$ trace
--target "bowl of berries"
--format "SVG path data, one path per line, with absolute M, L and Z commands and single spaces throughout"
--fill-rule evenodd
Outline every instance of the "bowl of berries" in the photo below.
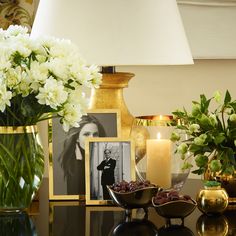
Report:
M 170 191 L 166 191 L 158 192 L 152 199 L 152 203 L 157 213 L 161 216 L 167 218 L 181 218 L 182 220 L 193 212 L 197 205 L 196 201 L 192 199 L 189 195 L 180 195 L 177 191 L 173 190 L 168 190 Z
M 156 193 L 162 190 L 161 188 L 153 184 L 152 184 L 147 180 L 145 181 L 132 181 L 128 182 L 124 181 L 115 183 L 111 186 L 107 186 L 108 190 L 109 193 L 113 201 L 119 206 L 125 209 L 144 208 L 145 212 L 147 207 L 152 205 L 152 197 L 156 195 Z

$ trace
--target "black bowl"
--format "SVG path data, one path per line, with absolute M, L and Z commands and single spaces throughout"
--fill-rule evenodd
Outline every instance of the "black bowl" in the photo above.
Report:
M 162 204 L 156 205 L 154 202 L 154 198 L 152 198 L 152 203 L 157 213 L 161 216 L 167 218 L 180 218 L 182 219 L 189 215 L 193 212 L 197 205 L 196 201 L 192 199 L 191 199 L 188 201 L 182 200 L 178 200 L 172 201 Z
M 108 190 L 109 193 L 113 201 L 119 206 L 125 209 L 144 208 L 145 208 L 152 204 L 151 203 L 152 197 L 155 196 L 158 191 L 162 190 L 161 188 L 153 186 L 140 189 L 130 192 L 122 193 L 114 191 L 110 186 L 107 186 Z

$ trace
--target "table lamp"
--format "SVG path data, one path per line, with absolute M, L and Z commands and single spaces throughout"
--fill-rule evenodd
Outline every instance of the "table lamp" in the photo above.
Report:
M 77 44 L 83 57 L 87 60 L 88 64 L 96 64 L 102 67 L 103 81 L 99 89 L 93 89 L 91 96 L 90 108 L 95 109 L 103 109 L 117 108 L 121 110 L 121 115 L 122 137 L 128 137 L 129 136 L 133 118 L 125 104 L 123 97 L 123 88 L 128 87 L 128 81 L 135 75 L 131 73 L 116 73 L 114 66 L 135 65 L 166 65 L 193 64 L 192 58 L 178 9 L 176 0 L 85 0 L 40 0 L 32 30 L 32 36 L 43 35 L 49 35 L 57 37 L 70 39 L 73 43 Z

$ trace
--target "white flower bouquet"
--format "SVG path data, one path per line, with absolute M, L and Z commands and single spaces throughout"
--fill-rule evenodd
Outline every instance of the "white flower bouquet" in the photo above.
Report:
M 85 61 L 81 59 L 76 46 L 69 41 L 46 37 L 34 39 L 27 33 L 27 29 L 20 26 L 10 26 L 6 31 L 0 29 L 0 208 L 9 211 L 13 211 L 19 209 L 24 209 L 28 207 L 39 187 L 43 176 L 44 162 L 44 155 L 42 147 L 38 140 L 35 125 L 37 122 L 59 116 L 65 132 L 70 128 L 78 126 L 81 117 L 85 112 L 88 102 L 84 92 L 86 88 L 94 88 L 98 87 L 101 81 L 101 76 L 96 66 L 86 66 Z
M 0 30 L 0 126 L 22 126 L 35 124 L 40 121 L 51 118 L 54 116 L 59 116 L 66 132 L 70 127 L 77 126 L 80 119 L 87 107 L 88 101 L 84 92 L 85 88 L 94 88 L 98 87 L 101 81 L 101 75 L 95 65 L 87 66 L 84 61 L 79 55 L 77 47 L 68 40 L 63 40 L 51 37 L 31 38 L 26 28 L 19 26 L 11 26 L 6 30 Z

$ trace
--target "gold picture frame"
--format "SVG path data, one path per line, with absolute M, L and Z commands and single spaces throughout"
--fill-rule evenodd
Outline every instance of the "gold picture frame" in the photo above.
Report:
M 108 197 L 103 197 L 109 195 L 106 191 L 106 184 L 110 185 L 110 184 L 124 180 L 128 181 L 135 180 L 135 161 L 134 142 L 132 139 L 116 138 L 90 138 L 86 140 L 85 150 L 86 150 L 85 166 L 86 182 L 86 205 L 106 205 L 112 203 L 111 199 L 107 201 Z M 104 151 L 110 150 L 110 158 L 106 165 L 104 167 L 103 162 L 104 164 Z M 109 169 L 108 173 L 107 170 L 104 173 L 104 169 L 108 169 Z M 100 168 L 103 164 L 104 168 Z
M 77 139 L 75 139 L 75 135 L 79 136 L 77 131 L 73 133 L 69 131 L 68 133 L 64 132 L 58 118 L 53 118 L 55 119 L 49 121 L 49 187 L 49 200 L 85 200 L 85 166 L 85 154 L 80 152 L 81 148 L 77 148 L 79 145 Z M 91 116 L 97 120 L 100 124 L 98 130 L 104 137 L 111 137 L 115 138 L 120 137 L 121 133 L 120 113 L 119 109 L 92 109 L 87 111 L 86 117 Z M 70 178 L 74 181 L 77 181 L 77 183 L 73 184 L 66 175 L 65 166 L 66 165 L 77 173 L 76 177 Z M 79 186 L 79 178 L 77 177 L 82 172 L 82 179 L 84 182 L 84 190 L 80 190 L 84 193 L 75 192 L 78 191 L 72 187 L 75 186 Z M 70 156 L 73 163 L 70 165 L 62 161 L 68 156 Z M 77 160 L 84 161 L 80 163 L 81 172 L 76 169 L 78 165 Z M 77 159 L 77 153 L 81 156 Z M 71 147 L 73 142 L 75 146 Z M 69 150 L 68 151 L 67 155 L 65 150 Z M 67 148 L 66 146 L 66 142 L 68 143 Z M 101 132 L 99 130 L 103 129 Z M 72 156 L 76 156 L 73 158 Z

